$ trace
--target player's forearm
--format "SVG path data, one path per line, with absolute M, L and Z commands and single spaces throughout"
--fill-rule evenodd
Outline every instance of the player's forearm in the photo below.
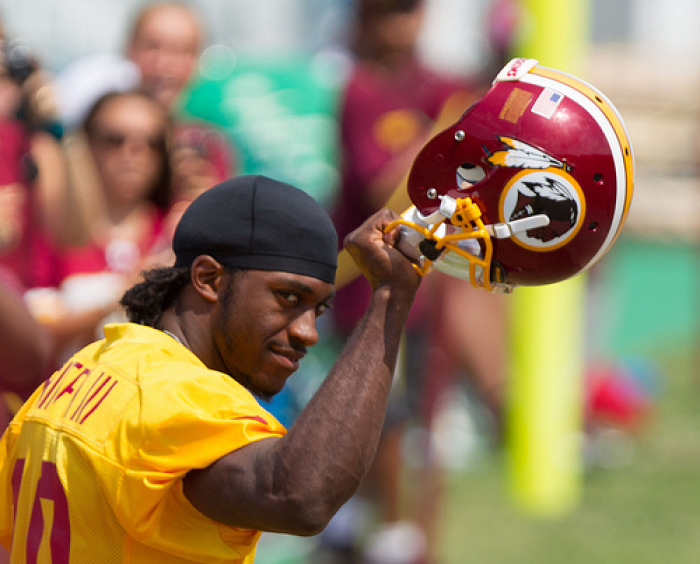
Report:
M 308 521 L 323 527 L 341 505 L 353 494 L 368 470 L 374 456 L 381 431 L 395 367 L 403 325 L 410 309 L 412 296 L 401 295 L 401 291 L 385 287 L 374 292 L 368 312 L 351 338 L 325 381 L 285 438 L 279 442 L 273 488 L 294 493 L 301 500 L 300 505 L 309 512 Z

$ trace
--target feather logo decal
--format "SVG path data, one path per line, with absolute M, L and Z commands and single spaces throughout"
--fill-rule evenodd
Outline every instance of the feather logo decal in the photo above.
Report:
M 544 169 L 552 167 L 564 169 L 564 163 L 554 158 L 540 150 L 528 144 L 506 136 L 497 136 L 505 149 L 496 151 L 489 155 L 486 160 L 492 165 L 500 167 L 527 169 Z

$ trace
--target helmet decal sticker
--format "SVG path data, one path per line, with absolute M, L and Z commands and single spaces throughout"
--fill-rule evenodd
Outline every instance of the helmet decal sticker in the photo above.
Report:
M 581 188 L 568 173 L 554 169 L 539 171 L 526 170 L 516 175 L 507 185 L 502 196 L 500 208 L 501 221 L 512 221 L 526 217 L 544 214 L 549 218 L 549 225 L 514 234 L 511 239 L 520 246 L 535 251 L 549 251 L 559 248 L 570 241 L 580 229 L 585 213 L 585 202 Z
M 501 119 L 515 124 L 524 113 L 532 97 L 532 93 L 516 87 L 512 91 L 509 95 L 500 112 L 499 117 Z
M 495 80 L 495 82 L 511 81 L 516 81 L 520 80 L 535 67 L 538 63 L 537 59 L 518 58 L 514 58 L 500 71 Z
M 545 169 L 551 167 L 564 168 L 563 163 L 540 150 L 528 144 L 506 136 L 497 136 L 504 146 L 504 150 L 496 151 L 488 156 L 486 160 L 492 165 L 500 167 L 531 169 Z
M 544 88 L 538 97 L 533 106 L 531 111 L 534 113 L 544 117 L 550 119 L 564 98 L 562 94 L 549 88 Z

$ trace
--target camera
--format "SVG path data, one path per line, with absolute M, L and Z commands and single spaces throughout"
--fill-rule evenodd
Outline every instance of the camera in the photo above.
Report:
M 38 63 L 33 50 L 29 46 L 17 41 L 13 41 L 1 40 L 0 56 L 2 57 L 2 66 L 5 67 L 7 75 L 18 84 L 23 84 L 30 75 L 38 69 Z

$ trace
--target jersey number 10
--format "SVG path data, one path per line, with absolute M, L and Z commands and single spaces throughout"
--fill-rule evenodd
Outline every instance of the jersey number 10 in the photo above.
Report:
M 36 492 L 32 506 L 27 536 L 26 559 L 26 564 L 35 564 L 38 559 L 38 555 L 45 528 L 44 513 L 42 506 L 42 499 L 51 502 L 53 507 L 53 518 L 49 539 L 51 554 L 51 563 L 56 564 L 69 564 L 70 544 L 70 528 L 67 498 L 60 481 L 56 466 L 53 462 L 43 461 L 41 475 L 36 488 Z M 15 516 L 15 525 L 17 522 L 17 512 L 20 488 L 25 463 L 24 459 L 18 459 L 14 467 L 12 481 Z

